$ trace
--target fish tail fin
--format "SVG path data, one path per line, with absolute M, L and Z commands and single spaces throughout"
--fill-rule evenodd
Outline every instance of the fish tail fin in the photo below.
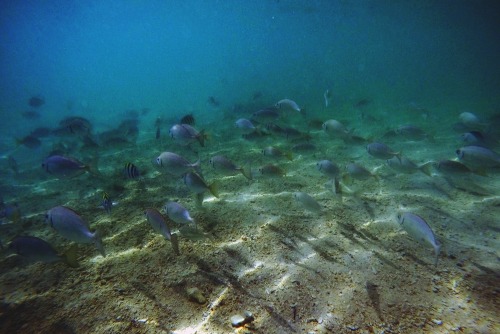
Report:
M 291 152 L 285 152 L 285 155 L 288 160 L 291 161 L 293 160 L 293 153 Z
M 429 162 L 422 164 L 424 165 L 419 166 L 419 170 L 426 174 L 426 175 L 431 176 L 432 176 L 432 172 L 433 162 L 431 161 Z
M 77 254 L 77 247 L 76 245 L 72 245 L 63 255 L 63 261 L 69 266 L 73 268 L 77 268 L 79 266 Z
M 170 242 L 171 242 L 173 250 L 176 255 L 180 255 L 179 244 L 177 233 L 172 233 L 174 234 L 171 234 Z
M 102 243 L 102 239 L 99 231 L 95 231 L 97 232 L 94 232 L 94 243 L 96 247 L 103 257 L 105 257 L 106 256 L 104 248 Z
M 249 180 L 252 180 L 253 176 L 252 178 L 251 167 L 249 166 L 245 166 L 247 167 L 241 167 L 240 170 L 243 176 Z
M 208 140 L 208 135 L 206 134 L 204 129 L 200 131 L 197 137 L 196 137 L 202 147 L 206 146 L 205 145 L 205 141 Z
M 219 194 L 218 189 L 219 183 L 216 181 L 213 182 L 213 183 L 208 186 L 208 188 L 210 192 L 214 197 L 219 198 Z

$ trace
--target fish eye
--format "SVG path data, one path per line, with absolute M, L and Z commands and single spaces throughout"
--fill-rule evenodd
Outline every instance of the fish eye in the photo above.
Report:
M 398 220 L 402 219 L 401 218 L 401 214 L 399 212 L 397 215 Z
M 158 157 L 156 160 L 157 164 L 160 165 L 161 165 L 161 159 Z
M 463 156 L 462 151 L 461 149 L 457 149 L 456 152 L 457 156 L 462 157 Z

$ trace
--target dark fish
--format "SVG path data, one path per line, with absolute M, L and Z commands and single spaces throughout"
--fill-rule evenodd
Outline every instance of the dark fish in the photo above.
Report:
M 195 125 L 195 119 L 192 114 L 188 114 L 184 116 L 180 119 L 180 124 L 187 124 L 193 126 Z
M 377 142 L 373 142 L 369 144 L 366 147 L 367 152 L 372 156 L 378 159 L 382 159 L 386 160 L 392 158 L 393 156 L 400 157 L 402 153 L 398 152 L 395 152 L 389 147 L 386 144 Z
M 30 111 L 26 111 L 21 114 L 22 116 L 23 117 L 27 119 L 36 119 L 40 118 L 40 113 L 37 113 L 39 112 L 32 110 L 28 110 Z
M 17 175 L 19 173 L 17 161 L 11 156 L 7 156 L 7 162 L 10 169 Z
M 129 162 L 125 164 L 124 170 L 124 174 L 126 178 L 133 179 L 138 178 L 140 175 L 139 171 L 135 165 Z
M 220 104 L 220 103 L 214 96 L 210 96 L 207 101 L 208 103 L 214 107 L 218 107 Z
M 68 252 L 60 256 L 49 243 L 42 239 L 30 236 L 21 236 L 16 238 L 8 245 L 7 252 L 14 253 L 31 262 L 37 262 L 50 263 L 62 261 L 72 267 L 76 267 L 78 266 L 76 254 L 76 248 L 72 247 Z
M 354 103 L 354 107 L 359 108 L 365 107 L 366 106 L 372 102 L 371 99 L 365 98 L 363 98 Z
M 286 175 L 286 172 L 281 168 L 275 165 L 270 164 L 260 167 L 259 170 L 259 172 L 264 176 L 268 176 L 272 177 L 277 176 L 281 177 Z
M 252 114 L 252 118 L 258 121 L 272 121 L 277 119 L 280 115 L 278 112 L 276 107 L 269 107 L 267 108 L 261 109 L 257 111 Z
M 41 145 L 41 141 L 37 138 L 31 135 L 29 135 L 25 137 L 20 139 L 16 139 L 17 146 L 23 145 L 24 146 L 31 149 L 36 149 L 40 147 Z
M 89 166 L 86 165 L 76 159 L 70 157 L 59 155 L 52 155 L 45 159 L 41 166 L 49 173 L 55 175 L 59 177 L 73 177 L 81 175 L 90 170 Z
M 90 121 L 82 117 L 76 116 L 72 116 L 61 120 L 59 124 L 61 128 L 65 128 L 70 131 L 69 132 L 70 134 L 81 135 L 87 135 L 91 133 L 92 127 Z
M 465 165 L 460 162 L 452 160 L 441 160 L 435 164 L 436 169 L 437 169 L 441 172 L 448 175 L 455 175 L 459 176 L 460 175 L 464 175 L 472 173 L 472 170 Z
M 103 192 L 102 197 L 102 205 L 105 210 L 108 214 L 112 212 L 111 211 L 113 205 L 112 201 L 109 196 L 106 192 Z
M 8 204 L 3 206 L 3 207 L 0 211 L 0 219 L 2 219 L 6 218 L 6 219 L 15 223 L 19 222 L 21 219 L 21 213 L 18 203 L 13 203 L 15 204 Z
M 158 139 L 156 140 L 160 139 L 161 134 L 160 131 L 160 127 L 157 127 L 155 137 L 155 139 Z
M 44 98 L 41 96 L 32 96 L 28 101 L 29 106 L 36 108 L 37 108 L 43 105 L 45 102 Z
M 302 142 L 304 143 L 299 143 L 295 145 L 292 147 L 292 151 L 297 152 L 314 152 L 318 149 L 317 148 L 314 144 L 306 142 Z

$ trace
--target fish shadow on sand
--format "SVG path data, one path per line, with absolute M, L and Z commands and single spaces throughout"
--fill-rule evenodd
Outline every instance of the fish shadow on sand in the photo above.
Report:
M 372 306 L 377 314 L 377 315 L 381 321 L 384 321 L 382 315 L 382 313 L 380 307 L 380 296 L 378 292 L 378 286 L 375 284 L 367 280 L 366 285 L 366 290 L 368 294 L 368 296 L 371 302 Z
M 289 333 L 293 333 L 297 332 L 297 329 L 279 313 L 276 310 L 272 305 L 264 305 L 264 307 L 269 314 L 272 319 L 279 325 L 282 327 L 286 328 L 286 332 Z
M 475 262 L 471 262 L 474 266 L 481 270 L 481 272 L 471 277 L 469 282 L 473 287 L 471 290 L 473 295 L 475 295 L 474 301 L 482 307 L 480 308 L 486 309 L 493 314 L 497 314 L 500 307 L 500 299 L 497 297 L 500 293 L 500 288 L 498 283 L 500 280 L 500 272 L 498 271 L 479 264 Z

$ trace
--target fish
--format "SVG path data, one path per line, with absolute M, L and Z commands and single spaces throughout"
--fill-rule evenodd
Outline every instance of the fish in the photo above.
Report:
M 29 110 L 21 113 L 21 116 L 27 119 L 31 119 L 31 120 L 40 118 L 41 117 L 40 113 L 34 110 Z
M 251 118 L 258 121 L 262 122 L 273 121 L 279 118 L 281 116 L 280 115 L 275 107 L 269 107 L 267 108 L 261 109 L 253 113 Z
M 329 160 L 322 160 L 318 162 L 317 162 L 316 166 L 319 171 L 328 177 L 332 179 L 336 179 L 339 176 L 340 172 L 340 168 L 333 162 Z
M 441 160 L 434 164 L 434 165 L 436 169 L 444 174 L 451 176 L 460 176 L 469 174 L 474 172 L 470 169 L 470 168 L 460 162 L 453 160 Z
M 426 140 L 424 139 L 429 139 L 429 137 L 425 131 L 418 127 L 413 125 L 401 125 L 395 129 L 395 133 L 400 136 L 408 140 L 417 141 Z
M 282 99 L 275 104 L 275 107 L 281 110 L 287 111 L 291 111 L 302 112 L 302 110 L 295 101 L 288 99 Z
M 239 167 L 226 157 L 222 155 L 217 155 L 210 158 L 209 162 L 212 167 L 219 172 L 225 175 L 234 175 L 240 173 L 249 180 L 252 180 L 252 176 L 250 168 Z
M 211 193 L 214 197 L 219 198 L 218 187 L 218 183 L 214 181 L 211 185 L 207 184 L 205 180 L 198 174 L 194 172 L 186 172 L 183 177 L 184 182 L 191 191 L 196 194 L 197 198 L 197 205 L 201 205 L 203 201 L 203 194 L 207 191 Z
M 13 171 L 15 175 L 18 175 L 19 173 L 19 167 L 17 162 L 15 158 L 10 155 L 8 155 L 7 157 L 6 155 L 7 163 L 8 167 Z
M 171 232 L 166 220 L 165 219 L 161 213 L 157 210 L 153 208 L 149 208 L 144 211 L 147 220 L 155 231 L 156 232 L 162 235 L 165 239 L 170 240 L 171 240 Z
M 329 89 L 327 89 L 324 93 L 323 95 L 324 99 L 325 108 L 327 108 L 329 107 L 332 96 L 332 95 Z
M 395 156 L 400 157 L 401 156 L 401 152 L 395 152 L 389 147 L 386 144 L 378 142 L 373 142 L 369 144 L 366 147 L 367 152 L 372 156 L 378 159 L 381 159 L 386 160 L 391 158 Z
M 425 220 L 421 217 L 415 214 L 409 212 L 397 213 L 397 219 L 402 228 L 407 232 L 409 236 L 416 240 L 417 242 L 430 244 L 434 248 L 435 254 L 435 260 L 434 264 L 437 266 L 441 245 L 437 240 L 431 228 Z
M 431 177 L 431 171 L 433 162 L 428 162 L 421 165 L 418 165 L 409 159 L 405 157 L 399 157 L 395 156 L 390 159 L 387 159 L 386 162 L 389 167 L 395 171 L 407 174 L 411 174 L 419 171 Z
M 42 138 L 49 137 L 51 134 L 52 136 L 52 129 L 47 127 L 39 127 L 31 131 L 30 135 L 37 138 Z
M 69 178 L 78 176 L 90 171 L 90 166 L 86 165 L 74 158 L 60 155 L 52 155 L 46 158 L 42 164 L 44 170 L 51 174 L 61 178 Z
M 138 169 L 133 163 L 127 162 L 125 165 L 123 172 L 125 177 L 129 179 L 134 179 L 140 177 L 140 173 Z
M 199 132 L 191 126 L 187 124 L 174 124 L 169 131 L 170 137 L 177 141 L 182 145 L 188 145 L 195 141 L 199 142 L 200 146 L 205 147 L 205 140 L 208 138 L 203 129 Z
M 469 167 L 480 169 L 491 168 L 496 168 L 500 167 L 500 155 L 497 153 L 487 148 L 479 146 L 466 146 L 458 149 L 456 151 L 457 156 L 460 161 Z
M 155 137 L 155 139 L 158 139 L 156 140 L 160 139 L 161 134 L 160 129 L 160 127 L 157 127 Z
M 369 179 L 372 178 L 379 179 L 378 175 L 375 174 L 371 172 L 364 167 L 358 164 L 354 163 L 350 163 L 346 165 L 347 174 L 349 178 L 352 178 L 360 181 L 364 181 Z
M 257 127 L 249 120 L 244 118 L 241 118 L 235 121 L 235 123 L 236 128 L 237 128 L 242 132 L 246 134 L 253 133 L 251 132 L 257 131 Z
M 69 134 L 78 135 L 88 135 L 92 132 L 92 127 L 91 122 L 87 119 L 83 117 L 77 116 L 73 116 L 62 119 L 59 123 L 60 129 L 67 129 L 69 132 Z
M 301 143 L 299 143 L 293 146 L 292 147 L 292 151 L 297 152 L 316 152 L 317 150 L 317 146 L 311 143 L 305 142 Z
M 195 125 L 195 119 L 193 115 L 192 114 L 188 114 L 186 115 L 185 115 L 181 118 L 179 123 L 181 124 L 185 124 L 193 126 Z
M 19 139 L 16 139 L 16 145 L 18 146 L 22 145 L 28 148 L 32 149 L 36 149 L 40 147 L 42 143 L 37 137 L 33 136 L 31 134 Z
M 62 236 L 67 239 L 79 243 L 93 243 L 102 256 L 105 257 L 105 252 L 102 243 L 101 237 L 98 231 L 90 232 L 88 223 L 81 218 L 75 211 L 70 208 L 63 206 L 57 206 L 50 209 L 45 216 L 47 224 L 55 230 Z
M 207 100 L 207 101 L 210 105 L 214 107 L 218 107 L 220 106 L 220 102 L 213 96 L 209 96 Z
M 349 138 L 351 136 L 351 132 L 345 127 L 345 125 L 338 121 L 333 119 L 331 119 L 326 121 L 322 124 L 322 128 L 326 134 L 330 136 L 330 137 L 334 137 L 339 138 L 344 140 Z
M 195 221 L 191 217 L 189 212 L 185 207 L 178 203 L 176 202 L 170 201 L 165 204 L 164 209 L 167 215 L 171 220 L 180 225 L 186 225 L 191 224 L 196 225 Z
M 196 161 L 195 163 L 191 163 L 183 157 L 175 153 L 171 152 L 162 152 L 156 159 L 157 166 L 158 165 L 168 173 L 175 176 L 181 176 L 190 171 L 196 171 L 200 172 L 200 160 Z
M 261 174 L 261 175 L 266 176 L 273 177 L 277 177 L 275 176 L 281 177 L 286 175 L 286 172 L 281 168 L 275 165 L 271 164 L 268 164 L 263 166 L 258 169 Z
M 276 147 L 270 146 L 263 148 L 262 152 L 264 156 L 267 156 L 275 158 L 285 158 L 291 161 L 293 160 L 293 154 L 290 152 L 283 151 L 280 149 Z
M 487 124 L 481 122 L 478 116 L 471 112 L 463 112 L 459 114 L 459 118 L 461 122 L 461 123 L 470 128 L 475 129 L 479 129 L 485 127 Z
M 103 191 L 102 194 L 102 202 L 101 204 L 105 211 L 109 214 L 111 213 L 111 210 L 113 206 L 113 203 L 109 196 L 107 192 Z
M 35 262 L 52 263 L 61 261 L 72 267 L 78 267 L 78 264 L 76 251 L 76 247 L 72 247 L 65 253 L 61 255 L 46 241 L 37 237 L 29 236 L 19 236 L 12 240 L 7 247 L 7 253 L 13 253 L 18 255 L 29 262 Z
M 33 96 L 28 99 L 28 105 L 34 108 L 38 108 L 42 106 L 45 102 L 44 98 L 41 96 Z
M 321 206 L 313 197 L 308 194 L 304 192 L 294 192 L 293 195 L 294 199 L 298 201 L 306 210 L 316 213 L 320 213 L 322 211 L 322 207 Z

